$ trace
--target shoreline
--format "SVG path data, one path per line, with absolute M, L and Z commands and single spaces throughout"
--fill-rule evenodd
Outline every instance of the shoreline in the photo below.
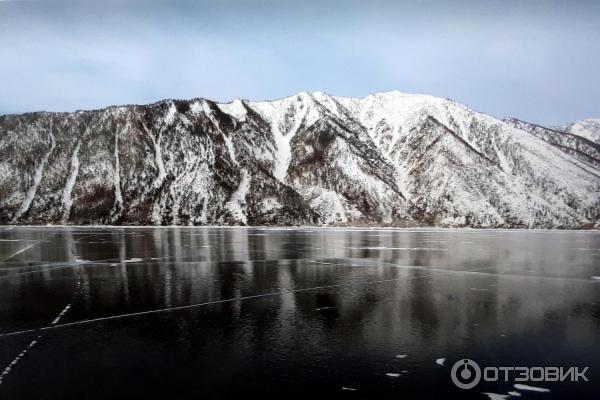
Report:
M 220 225 L 191 226 L 183 225 L 66 225 L 62 224 L 52 225 L 0 225 L 0 231 L 18 229 L 34 229 L 71 228 L 104 229 L 214 229 L 237 229 L 280 230 L 316 230 L 371 231 L 476 231 L 493 231 L 516 232 L 577 232 L 600 233 L 600 229 L 573 229 L 545 228 L 497 228 L 491 227 L 487 228 L 475 227 L 394 227 L 373 226 L 371 227 L 359 226 L 313 226 L 309 225 L 295 226 L 272 226 Z

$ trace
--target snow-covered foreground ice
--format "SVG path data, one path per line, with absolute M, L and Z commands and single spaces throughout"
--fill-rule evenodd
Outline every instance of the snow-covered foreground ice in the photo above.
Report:
M 426 398 L 545 398 L 595 398 L 599 381 L 593 379 L 585 384 L 546 382 L 480 383 L 475 389 L 464 391 L 453 386 L 449 373 L 455 361 L 470 357 L 482 366 L 531 365 L 589 366 L 593 370 L 600 368 L 598 295 L 599 253 L 580 249 L 600 249 L 600 234 L 591 232 L 496 231 L 421 229 L 369 229 L 153 228 L 17 227 L 0 230 L 0 399 L 57 398 L 106 398 L 116 393 L 125 398 L 173 398 L 184 392 L 192 398 L 307 398 L 311 397 Z

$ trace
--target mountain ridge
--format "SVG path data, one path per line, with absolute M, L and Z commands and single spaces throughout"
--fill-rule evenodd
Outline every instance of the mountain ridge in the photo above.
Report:
M 303 92 L 277 100 L 255 102 L 237 99 L 225 104 L 202 98 L 187 100 L 166 99 L 147 105 L 112 106 L 97 110 L 81 110 L 71 113 L 40 112 L 0 116 L 0 151 L 11 156 L 0 157 L 0 223 L 144 224 L 221 225 L 239 224 L 268 225 L 313 224 L 348 225 L 517 227 L 522 228 L 572 228 L 597 226 L 600 214 L 600 145 L 587 137 L 513 119 L 500 120 L 449 99 L 391 91 L 356 98 L 333 96 L 320 92 Z M 580 123 L 568 129 L 581 133 L 586 125 Z

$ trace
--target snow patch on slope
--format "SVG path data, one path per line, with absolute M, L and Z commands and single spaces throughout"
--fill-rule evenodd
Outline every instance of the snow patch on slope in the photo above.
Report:
M 115 133 L 114 152 L 114 156 L 115 160 L 113 176 L 113 181 L 115 196 L 115 209 L 120 210 L 123 206 L 123 199 L 121 190 L 120 175 L 120 164 L 118 148 L 118 132 Z
M 25 198 L 22 203 L 12 220 L 16 220 L 26 212 L 28 211 L 35 196 L 38 188 L 42 179 L 44 168 L 51 154 L 55 147 L 55 141 L 54 136 L 52 132 L 52 121 L 50 121 L 49 138 L 50 136 L 50 149 L 44 155 L 42 159 L 35 170 L 33 177 L 33 183 L 27 192 Z
M 164 123 L 168 125 L 172 124 L 174 121 L 177 110 L 174 104 L 172 102 L 164 118 Z
M 305 129 L 311 126 L 321 118 L 321 115 L 315 107 L 316 104 L 310 93 L 304 92 L 298 94 L 298 95 L 270 102 L 251 102 L 247 104 L 254 109 L 270 124 L 271 132 L 275 146 L 273 176 L 281 182 L 285 183 L 288 169 L 291 159 L 291 141 L 302 126 Z
M 63 206 L 64 210 L 63 220 L 67 221 L 69 216 L 71 207 L 73 202 L 71 197 L 74 186 L 77 178 L 79 167 L 79 163 L 78 154 L 80 146 L 80 143 L 78 142 L 72 155 L 70 172 L 63 192 L 62 201 Z
M 232 142 L 232 140 L 230 136 L 223 133 L 222 136 L 229 154 L 230 158 L 235 165 L 239 165 L 239 164 L 236 158 L 234 146 Z
M 230 200 L 227 204 L 227 207 L 235 218 L 241 222 L 246 225 L 247 223 L 247 218 L 245 210 L 246 208 L 246 196 L 249 190 L 250 186 L 250 177 L 247 171 L 244 169 L 242 172 L 242 177 L 239 185 L 236 191 L 232 195 Z
M 230 103 L 223 103 L 217 104 L 220 110 L 229 115 L 240 121 L 245 121 L 246 119 L 247 111 L 243 104 L 241 100 L 237 99 Z

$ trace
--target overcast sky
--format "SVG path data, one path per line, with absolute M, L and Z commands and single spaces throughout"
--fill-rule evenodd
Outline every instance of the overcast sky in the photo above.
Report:
M 335 95 L 362 96 L 379 91 L 395 90 L 448 97 L 495 116 L 512 116 L 538 123 L 557 124 L 589 117 L 600 117 L 600 1 L 485 1 L 481 0 L 443 1 L 262 0 L 166 1 L 0 1 L 0 114 L 41 110 L 64 111 L 101 107 L 113 104 L 147 103 L 166 98 L 203 97 L 224 102 L 240 97 L 253 100 L 281 98 L 305 90 L 319 90 Z

